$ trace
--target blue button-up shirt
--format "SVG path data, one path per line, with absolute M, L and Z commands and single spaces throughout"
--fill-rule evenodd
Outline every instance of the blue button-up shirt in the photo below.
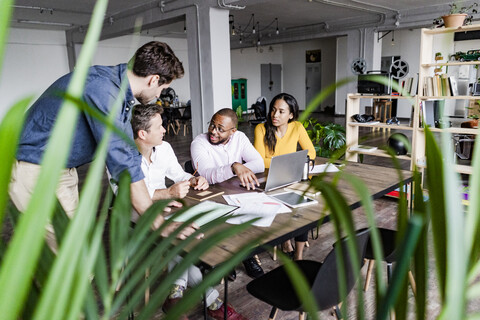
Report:
M 60 78 L 49 87 L 32 106 L 29 110 L 26 122 L 23 131 L 17 155 L 17 160 L 39 164 L 41 160 L 62 102 L 58 92 L 65 92 L 72 75 L 71 73 Z M 126 63 L 115 66 L 91 66 L 89 72 L 84 91 L 83 98 L 88 104 L 106 115 L 110 112 L 110 108 L 119 94 L 125 97 L 121 110 L 115 120 L 115 125 L 133 139 L 133 135 L 130 123 L 132 107 L 135 103 L 134 96 L 129 85 L 126 92 L 120 92 L 121 81 L 126 78 Z M 97 146 L 103 135 L 105 126 L 84 112 L 80 113 L 75 134 L 66 168 L 77 167 L 92 161 Z M 141 156 L 137 149 L 125 142 L 114 133 L 109 144 L 107 158 L 107 166 L 114 179 L 118 179 L 119 174 L 124 170 L 128 170 L 132 178 L 132 183 L 144 179 L 141 167 Z

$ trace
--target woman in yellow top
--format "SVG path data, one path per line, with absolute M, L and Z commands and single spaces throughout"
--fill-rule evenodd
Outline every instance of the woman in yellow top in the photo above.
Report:
M 297 151 L 297 145 L 299 144 L 302 150 L 307 149 L 309 150 L 308 154 L 310 159 L 314 159 L 316 155 L 314 147 L 305 129 L 301 123 L 297 121 L 299 110 L 298 104 L 295 98 L 289 94 L 285 93 L 281 93 L 273 98 L 270 104 L 266 122 L 256 126 L 255 131 L 255 136 L 254 145 L 256 149 L 264 159 L 265 167 L 269 168 L 272 157 Z
M 297 101 L 292 95 L 285 93 L 281 93 L 274 97 L 270 104 L 266 122 L 256 126 L 254 144 L 255 148 L 260 154 L 264 160 L 265 167 L 269 168 L 272 157 L 297 151 L 298 143 L 302 149 L 309 149 L 308 155 L 311 159 L 315 159 L 316 153 L 313 145 L 305 129 L 301 123 L 297 121 L 299 113 L 299 109 Z M 303 257 L 303 250 L 308 237 L 308 232 L 295 238 L 296 246 L 295 253 L 290 241 L 283 243 L 283 251 L 290 255 L 296 260 L 301 260 Z

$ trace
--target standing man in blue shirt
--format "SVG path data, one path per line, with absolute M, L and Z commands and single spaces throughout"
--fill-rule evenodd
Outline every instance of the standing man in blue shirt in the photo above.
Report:
M 183 66 L 169 46 L 163 42 L 152 41 L 139 48 L 130 62 L 131 69 L 127 69 L 127 63 L 114 66 L 91 66 L 86 81 L 83 98 L 90 106 L 107 115 L 115 99 L 120 95 L 124 97 L 122 108 L 116 116 L 115 125 L 133 139 L 132 129 L 130 125 L 131 111 L 136 99 L 143 104 L 158 99 L 163 89 L 168 88 L 172 81 L 185 75 Z M 40 163 L 62 102 L 61 94 L 66 91 L 72 75 L 70 72 L 53 83 L 29 109 L 19 146 L 16 162 L 9 191 L 11 199 L 20 211 L 25 210 L 36 183 L 40 168 Z M 78 179 L 76 168 L 92 161 L 96 148 L 102 137 L 105 129 L 104 125 L 85 112 L 82 112 L 78 121 L 68 161 L 57 188 L 57 196 L 67 215 L 72 216 L 78 204 Z M 141 166 L 141 155 L 136 148 L 128 144 L 114 134 L 109 143 L 107 158 L 107 166 L 114 179 L 118 179 L 121 172 L 127 169 L 131 176 L 131 191 L 132 205 L 139 214 L 143 213 L 152 203 L 145 184 Z M 194 232 L 193 226 L 180 231 L 179 238 L 184 239 Z M 172 232 L 180 224 L 173 224 L 162 234 L 165 236 Z M 157 228 L 165 221 L 160 214 L 153 224 Z M 125 80 L 129 81 L 126 90 L 121 90 L 121 83 Z

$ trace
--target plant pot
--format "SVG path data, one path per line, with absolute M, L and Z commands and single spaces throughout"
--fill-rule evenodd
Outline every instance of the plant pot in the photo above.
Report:
M 449 14 L 451 15 L 442 16 L 442 18 L 444 22 L 446 28 L 448 28 L 452 27 L 457 28 L 463 26 L 464 21 L 467 16 L 467 14 Z
M 471 119 L 469 122 L 471 126 L 471 128 L 478 128 L 478 125 L 479 119 Z

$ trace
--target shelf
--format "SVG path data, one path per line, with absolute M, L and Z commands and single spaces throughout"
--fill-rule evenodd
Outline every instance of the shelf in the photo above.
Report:
M 385 95 L 372 95 L 354 94 L 350 94 L 349 93 L 348 98 L 355 99 L 413 99 L 416 97 L 414 96 L 405 96 Z
M 386 157 L 390 158 L 392 156 L 384 150 L 378 149 L 374 151 L 362 151 L 352 150 L 349 147 L 348 152 L 359 154 L 375 156 Z M 411 160 L 411 157 L 407 155 L 396 155 L 397 159 L 406 160 Z
M 480 61 L 476 60 L 478 61 L 462 61 L 464 62 L 458 61 L 454 61 L 437 63 L 433 63 L 421 64 L 421 67 L 430 67 L 449 66 L 453 66 L 472 65 L 480 65 Z
M 450 133 L 461 134 L 478 134 L 480 133 L 478 127 L 477 129 L 471 128 L 466 128 L 452 127 L 443 129 L 439 128 L 434 128 L 430 127 L 429 130 L 433 132 L 441 132 L 445 131 Z M 419 130 L 423 132 L 425 131 L 424 128 L 419 128 Z
M 350 126 L 356 127 L 360 127 L 379 128 L 385 128 L 399 130 L 413 130 L 413 128 L 409 126 L 401 125 L 396 125 L 394 124 L 390 125 L 383 123 L 371 124 L 367 123 L 351 122 L 346 123 Z
M 419 99 L 422 100 L 442 100 L 446 99 L 471 100 L 480 100 L 480 96 L 469 96 L 461 95 L 463 96 L 458 95 L 460 96 L 419 96 Z
M 454 167 L 456 172 L 464 174 L 469 174 L 470 176 L 473 172 L 473 167 L 469 165 L 463 165 L 455 164 Z M 425 169 L 427 165 L 423 164 L 417 164 L 417 167 L 420 168 Z
M 456 32 L 460 32 L 473 31 L 480 30 L 480 26 L 479 24 L 475 24 L 473 25 L 469 25 L 456 28 L 444 28 L 426 29 L 422 29 L 425 34 L 432 34 L 430 35 L 449 33 Z

